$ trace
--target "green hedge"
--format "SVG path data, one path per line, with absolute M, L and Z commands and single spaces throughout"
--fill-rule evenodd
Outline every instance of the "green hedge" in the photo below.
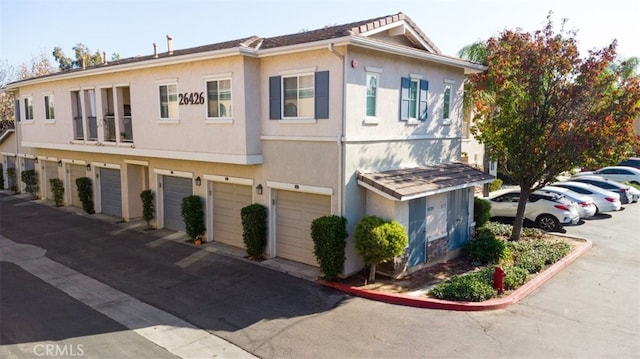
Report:
M 466 242 L 462 248 L 463 255 L 465 255 L 472 263 L 487 264 L 497 263 L 509 252 L 505 241 L 496 238 L 495 234 L 491 230 L 484 227 L 476 229 L 475 239 L 470 241 Z
M 38 183 L 38 178 L 37 174 L 35 170 L 31 169 L 32 170 L 25 170 L 21 172 L 21 177 L 22 181 L 25 185 L 25 191 L 30 194 L 31 194 L 33 198 L 37 198 L 37 193 L 39 188 Z
M 95 213 L 94 207 L 94 203 L 92 198 L 93 194 L 91 180 L 87 177 L 80 177 L 76 179 L 77 189 L 80 201 L 81 201 L 83 209 L 86 213 L 91 214 Z
M 489 221 L 491 216 L 490 213 L 491 207 L 491 203 L 487 200 L 478 197 L 474 197 L 474 219 L 476 228 L 482 227 Z
M 181 214 L 184 220 L 186 233 L 193 239 L 200 238 L 202 237 L 206 230 L 203 206 L 201 199 L 198 195 L 190 195 L 182 198 L 181 209 Z
M 268 212 L 266 207 L 260 204 L 255 203 L 241 208 L 241 218 L 243 230 L 243 239 L 247 253 L 251 258 L 256 259 L 261 258 L 267 246 L 267 216 Z
M 147 229 L 151 229 L 150 223 L 154 216 L 154 210 L 155 212 L 154 204 L 153 199 L 154 201 L 154 195 L 150 188 L 145 190 L 141 191 L 140 196 L 142 203 L 143 210 L 142 217 L 146 221 L 147 225 Z
M 332 215 L 316 218 L 311 225 L 311 234 L 314 244 L 314 255 L 326 280 L 334 280 L 343 272 L 344 268 L 346 240 L 348 234 L 346 229 L 347 221 L 344 217 Z
M 58 178 L 53 178 L 49 180 L 49 181 L 53 195 L 56 206 L 59 207 L 64 205 L 64 186 L 62 181 Z

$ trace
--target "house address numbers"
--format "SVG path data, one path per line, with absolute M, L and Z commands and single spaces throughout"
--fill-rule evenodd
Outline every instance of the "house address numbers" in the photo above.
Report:
M 192 92 L 190 93 L 184 93 L 178 94 L 179 104 L 180 105 L 194 105 L 203 104 L 205 103 L 204 92 Z

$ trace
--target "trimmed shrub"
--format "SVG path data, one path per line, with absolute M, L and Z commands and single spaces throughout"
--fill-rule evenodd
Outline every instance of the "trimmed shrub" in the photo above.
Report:
M 395 221 L 388 221 L 376 216 L 367 216 L 362 219 L 356 227 L 355 240 L 355 249 L 363 258 L 366 264 L 370 265 L 369 281 L 375 280 L 376 265 L 387 261 L 391 259 L 395 256 L 401 255 L 408 243 L 408 237 L 405 229 L 402 225 Z
M 477 229 L 475 239 L 466 243 L 465 244 L 462 249 L 465 256 L 472 262 L 481 264 L 498 263 L 499 260 L 504 257 L 507 252 L 507 246 L 505 242 L 496 238 L 492 231 L 484 227 Z
M 511 290 L 515 289 L 519 287 L 526 282 L 527 278 L 528 278 L 529 272 L 522 268 L 515 266 L 509 266 L 502 269 L 505 271 L 506 275 L 503 282 L 505 290 Z
M 64 205 L 64 186 L 62 181 L 58 178 L 53 178 L 49 180 L 54 199 L 55 204 L 58 208 Z
M 346 229 L 347 221 L 344 217 L 332 215 L 333 216 L 325 216 L 317 218 L 311 223 L 311 236 L 314 242 L 314 254 L 325 279 L 330 280 L 334 280 L 343 272 L 344 268 L 346 240 L 348 236 Z
M 91 180 L 87 177 L 81 177 L 76 179 L 77 190 L 78 192 L 79 198 L 82 204 L 83 209 L 86 213 L 91 214 L 95 213 L 93 200 L 92 199 L 93 193 Z
M 545 236 L 546 232 L 543 230 L 539 228 L 530 228 L 524 227 L 526 228 L 522 228 L 521 238 L 541 239 L 541 238 Z
M 34 199 L 38 195 L 36 194 L 39 188 L 38 183 L 38 177 L 36 171 L 32 169 L 33 170 L 26 170 L 21 172 L 21 177 L 22 181 L 25 185 L 25 191 L 30 194 Z
M 532 274 L 537 273 L 543 269 L 545 265 L 545 259 L 539 251 L 532 250 L 534 251 L 526 251 L 521 253 L 515 258 L 514 265 L 523 269 Z
M 484 228 L 488 228 L 491 232 L 497 236 L 501 237 L 508 236 L 512 233 L 513 227 L 512 225 L 495 222 L 490 221 L 485 224 Z
M 150 223 L 154 216 L 154 212 L 155 210 L 153 201 L 154 199 L 154 195 L 151 189 L 147 189 L 140 192 L 140 196 L 142 203 L 143 209 L 142 218 L 146 221 L 147 225 L 147 229 L 151 229 Z
M 440 299 L 477 302 L 484 301 L 495 297 L 498 293 L 492 286 L 492 278 L 493 268 L 488 267 L 478 272 L 454 277 L 444 282 L 438 284 L 431 289 L 430 295 Z
M 182 198 L 181 209 L 181 214 L 184 220 L 186 233 L 193 239 L 201 238 L 206 230 L 203 207 L 201 199 L 198 195 L 190 195 Z
M 490 214 L 491 205 L 489 201 L 483 199 L 478 197 L 474 197 L 474 220 L 477 228 L 483 227 L 490 219 L 491 215 Z
M 8 189 L 15 194 L 19 193 L 17 184 L 17 180 L 16 169 L 14 168 L 7 168 L 8 187 L 10 187 Z
M 267 207 L 260 204 L 255 203 L 250 205 L 246 206 L 241 209 L 241 218 L 243 230 L 243 239 L 247 253 L 250 258 L 257 259 L 263 256 L 267 243 Z
M 501 189 L 504 181 L 498 178 L 491 182 L 490 185 L 490 191 L 497 191 Z

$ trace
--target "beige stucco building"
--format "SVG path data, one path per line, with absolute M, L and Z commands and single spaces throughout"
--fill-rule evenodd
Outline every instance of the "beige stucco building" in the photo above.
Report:
M 3 151 L 3 161 L 13 157 L 38 169 L 42 198 L 52 198 L 48 179 L 63 179 L 66 205 L 80 206 L 74 179 L 86 176 L 93 180 L 96 211 L 129 220 L 141 217 L 140 191 L 149 188 L 156 194 L 156 227 L 183 230 L 179 201 L 186 195 L 198 194 L 206 206 L 207 240 L 243 248 L 240 209 L 253 202 L 265 205 L 269 211 L 269 242 L 266 254 L 316 266 L 309 229 L 312 219 L 331 214 L 345 216 L 349 222 L 345 275 L 360 270 L 363 264 L 353 245 L 355 224 L 367 214 L 396 219 L 409 231 L 410 243 L 405 256 L 399 260 L 400 271 L 446 257 L 468 239 L 473 229 L 473 186 L 491 181 L 490 177 L 460 164 L 462 133 L 462 86 L 465 73 L 484 71 L 482 66 L 444 55 L 404 13 L 273 38 L 253 37 L 176 51 L 169 38 L 166 51 L 62 72 L 9 84 L 7 89 L 16 95 L 20 151 Z

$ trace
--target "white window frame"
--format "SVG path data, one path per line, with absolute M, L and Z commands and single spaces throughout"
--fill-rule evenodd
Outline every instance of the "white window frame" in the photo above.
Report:
M 27 122 L 33 122 L 34 120 L 33 105 L 33 97 L 30 95 L 28 95 L 23 97 L 24 113 L 24 121 Z
M 177 81 L 164 81 L 157 83 L 158 107 L 158 117 L 160 122 L 165 123 L 179 123 L 179 115 L 178 94 L 179 94 Z M 171 86 L 175 86 L 175 98 L 177 113 L 175 117 L 170 117 L 170 104 L 171 102 L 169 88 Z M 165 86 L 167 89 L 167 117 L 162 117 L 162 102 L 160 89 Z
M 53 94 L 51 93 L 46 93 L 43 95 L 44 113 L 44 118 L 45 122 L 55 122 L 55 99 Z M 53 110 L 53 115 L 52 115 L 49 110 Z
M 286 100 L 285 91 L 285 79 L 296 78 L 297 82 L 297 86 L 296 101 L 299 102 L 300 100 L 300 88 L 299 83 L 301 77 L 310 76 L 313 82 L 311 89 L 312 93 L 311 99 L 313 100 L 313 107 L 315 110 L 315 72 L 302 72 L 298 73 L 289 73 L 281 75 L 281 106 L 282 120 L 315 120 L 315 112 L 309 116 L 299 116 L 299 112 L 297 109 L 297 116 L 285 116 L 285 104 Z
M 207 123 L 231 123 L 233 118 L 233 83 L 230 74 L 226 76 L 205 78 L 205 114 L 205 118 Z M 230 103 L 231 103 L 226 116 L 210 117 L 209 114 L 209 101 L 208 84 L 211 82 L 218 82 L 218 89 L 221 81 L 229 81 L 229 89 Z M 218 90 L 218 103 L 220 106 L 220 91 Z
M 451 111 L 453 96 L 453 86 L 456 82 L 452 80 L 446 79 L 444 81 L 443 90 L 442 115 L 442 119 L 443 125 L 451 125 Z M 448 99 L 447 96 L 447 90 L 449 90 L 448 95 Z
M 423 78 L 423 76 L 416 74 L 411 73 L 409 76 L 410 81 L 409 94 L 410 101 L 409 102 L 408 117 L 407 124 L 411 124 L 413 125 L 422 123 L 419 119 L 420 109 L 420 82 Z M 415 83 L 415 101 L 414 106 L 412 106 L 411 93 L 411 89 Z M 411 111 L 412 107 L 415 113 L 415 116 L 411 116 Z
M 364 124 L 378 124 L 379 122 L 378 118 L 379 104 L 379 98 L 380 78 L 382 73 L 382 69 L 380 68 L 369 66 L 365 66 L 365 115 Z M 367 113 L 368 109 L 369 91 L 369 79 L 373 76 L 376 80 L 376 89 L 374 98 L 375 102 L 374 114 L 372 116 Z

